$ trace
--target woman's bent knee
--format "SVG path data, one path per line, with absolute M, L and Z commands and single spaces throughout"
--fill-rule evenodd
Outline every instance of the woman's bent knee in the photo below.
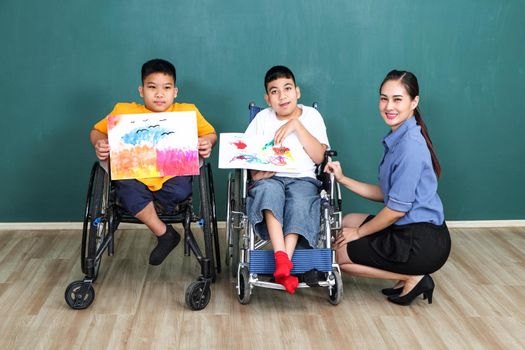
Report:
M 369 215 L 368 214 L 356 213 L 352 213 L 344 216 L 343 221 L 343 227 L 358 227 L 362 225 L 362 224 L 366 219 Z

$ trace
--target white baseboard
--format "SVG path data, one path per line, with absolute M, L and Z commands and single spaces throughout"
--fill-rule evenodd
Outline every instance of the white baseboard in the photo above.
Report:
M 525 227 L 525 220 L 480 220 L 476 221 L 446 221 L 447 226 L 450 228 L 488 228 L 511 227 Z
M 82 222 L 39 222 L 13 222 L 11 223 L 0 223 L 0 231 L 11 230 L 28 230 L 32 231 L 37 230 L 82 230 Z M 482 220 L 478 221 L 447 221 L 447 226 L 450 228 L 469 228 L 514 227 L 525 227 L 525 220 Z M 119 227 L 119 229 L 147 229 L 143 224 L 134 224 L 122 223 Z M 225 228 L 225 222 L 221 220 L 218 224 L 218 228 Z M 198 227 L 198 224 L 192 224 L 192 227 Z

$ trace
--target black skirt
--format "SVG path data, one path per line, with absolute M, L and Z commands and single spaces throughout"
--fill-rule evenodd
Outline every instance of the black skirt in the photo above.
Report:
M 402 225 L 392 225 L 378 232 L 351 242 L 347 245 L 348 256 L 353 263 L 377 268 L 382 270 L 409 275 L 421 275 L 433 273 L 443 266 L 449 255 L 451 247 L 451 241 L 448 229 L 445 222 L 441 225 L 436 225 L 429 223 L 417 223 Z M 370 220 L 375 216 L 369 215 L 363 224 Z

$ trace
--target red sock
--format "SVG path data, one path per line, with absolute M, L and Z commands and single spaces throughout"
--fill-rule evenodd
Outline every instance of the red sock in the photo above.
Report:
M 293 267 L 293 263 L 290 260 L 286 252 L 282 251 L 278 251 L 274 253 L 275 261 L 275 269 L 274 276 L 277 282 L 280 283 L 279 280 L 285 277 L 286 277 L 290 276 L 290 272 Z
M 287 292 L 294 295 L 296 289 L 298 285 L 298 278 L 289 274 L 293 267 L 293 264 L 290 260 L 286 252 L 282 251 L 278 251 L 274 253 L 276 269 L 275 270 L 274 275 L 276 282 L 284 286 Z
M 294 294 L 296 289 L 298 286 L 298 278 L 295 276 L 289 276 L 282 278 L 280 282 L 279 283 L 283 285 L 288 293 L 293 294 Z

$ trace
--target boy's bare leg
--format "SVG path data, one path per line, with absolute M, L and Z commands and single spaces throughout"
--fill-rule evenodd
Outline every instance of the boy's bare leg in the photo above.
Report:
M 285 236 L 284 241 L 286 252 L 290 258 L 291 259 L 292 258 L 298 241 L 299 235 L 294 233 L 290 233 Z
M 139 212 L 134 216 L 142 222 L 157 236 L 162 236 L 166 231 L 167 225 L 163 222 L 159 218 L 155 209 L 153 202 L 150 202 Z
M 135 216 L 145 224 L 157 237 L 157 246 L 152 251 L 150 255 L 149 262 L 152 265 L 159 265 L 180 242 L 180 235 L 175 231 L 171 225 L 167 225 L 161 221 L 156 212 L 153 202 L 149 202 L 147 206 L 138 213 Z
M 274 252 L 282 251 L 286 251 L 285 245 L 285 241 L 281 224 L 275 217 L 270 210 L 265 210 L 263 211 L 266 224 Z

